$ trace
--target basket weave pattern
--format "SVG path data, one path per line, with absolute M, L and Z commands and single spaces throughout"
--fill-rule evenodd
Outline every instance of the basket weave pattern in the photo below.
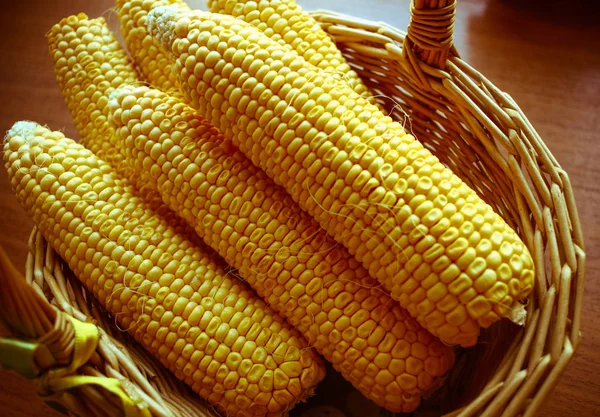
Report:
M 483 333 L 478 346 L 461 354 L 462 364 L 448 377 L 447 388 L 436 396 L 453 399 L 446 404 L 447 416 L 533 416 L 551 391 L 579 345 L 584 281 L 585 255 L 581 227 L 569 179 L 513 99 L 462 60 L 451 45 L 456 3 L 451 0 L 415 0 L 411 6 L 411 22 L 407 34 L 384 23 L 366 21 L 325 11 L 311 13 L 334 39 L 348 60 L 394 119 L 398 120 L 443 162 L 465 181 L 517 231 L 533 255 L 536 267 L 536 287 L 527 304 L 528 317 L 524 328 L 501 322 Z M 86 291 L 35 229 L 31 236 L 25 277 L 32 300 L 47 301 L 62 311 L 54 318 L 53 329 L 43 337 L 59 364 L 67 363 L 74 349 L 73 330 L 66 315 L 97 324 L 100 330 L 99 343 L 89 362 L 77 370 L 79 375 L 102 376 L 119 379 L 126 392 L 153 416 L 209 416 L 212 412 L 202 401 L 116 326 L 114 321 Z M 93 416 L 125 415 L 118 400 L 100 388 L 89 385 L 75 388 L 81 406 Z M 42 378 L 41 394 L 52 394 Z M 480 370 L 472 364 L 485 362 L 487 366 Z M 468 370 L 478 369 L 476 376 Z

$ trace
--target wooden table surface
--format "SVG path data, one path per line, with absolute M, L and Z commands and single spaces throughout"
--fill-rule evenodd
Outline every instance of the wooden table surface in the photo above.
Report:
M 600 296 L 600 252 L 600 137 L 600 23 L 597 19 L 600 9 L 594 2 L 570 1 L 525 2 L 517 0 L 460 0 L 454 42 L 464 58 L 499 87 L 514 97 L 571 178 L 584 230 L 588 257 L 586 295 L 584 305 L 583 342 L 556 389 L 539 414 L 548 417 L 566 416 L 571 412 L 579 417 L 600 415 L 600 307 L 597 303 Z M 52 25 L 65 16 L 83 11 L 91 17 L 104 16 L 117 31 L 118 25 L 111 0 L 22 0 L 5 3 L 0 18 L 0 92 L 2 107 L 0 114 L 0 130 L 5 131 L 17 120 L 34 120 L 51 128 L 64 130 L 67 136 L 78 137 L 55 81 L 52 66 L 48 56 L 45 35 Z M 0 242 L 18 266 L 25 265 L 26 243 L 33 224 L 13 197 L 5 170 L 0 168 Z M 381 20 L 400 28 L 407 28 L 409 0 L 298 0 L 307 9 L 324 8 L 374 20 Z M 0 416 L 17 417 L 45 415 L 52 417 L 59 415 L 36 397 L 33 383 L 15 374 L 0 371 Z M 195 8 L 204 8 L 204 0 L 190 1 Z

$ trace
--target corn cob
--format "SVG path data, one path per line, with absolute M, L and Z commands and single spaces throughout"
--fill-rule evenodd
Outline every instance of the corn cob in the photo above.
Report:
M 208 7 L 211 12 L 231 15 L 252 25 L 283 46 L 295 52 L 313 65 L 334 75 L 338 75 L 359 94 L 367 98 L 372 96 L 358 75 L 349 65 L 329 35 L 320 27 L 318 23 L 293 0 L 208 0 Z
M 194 234 L 184 222 L 164 205 L 158 193 L 141 182 L 138 174 L 125 164 L 121 155 L 117 150 L 112 128 L 108 122 L 106 105 L 111 92 L 124 83 L 133 84 L 139 83 L 138 77 L 128 56 L 116 39 L 103 18 L 89 19 L 84 13 L 63 19 L 53 27 L 48 34 L 49 51 L 53 62 L 57 82 L 80 135 L 80 142 L 100 158 L 107 162 L 134 185 L 139 196 L 145 199 L 156 212 L 160 214 L 180 232 L 193 236 Z
M 143 180 L 157 187 L 169 207 L 188 221 L 211 247 L 221 254 L 267 302 L 288 319 L 326 359 L 366 396 L 391 411 L 412 411 L 418 406 L 421 394 L 429 391 L 453 364 L 453 353 L 421 327 L 392 300 L 345 249 L 324 233 L 313 219 L 299 208 L 284 190 L 276 185 L 228 140 L 190 108 L 178 100 L 156 90 L 134 87 L 117 91 L 109 103 L 110 118 L 121 141 L 127 162 L 142 175 Z
M 428 381 L 432 379 L 431 376 L 425 374 L 420 376 L 416 375 L 419 380 L 419 388 L 412 388 L 412 392 L 419 392 L 422 390 L 427 388 Z M 99 81 L 103 79 L 99 77 L 106 77 L 106 73 L 102 70 L 110 68 L 105 65 L 98 74 L 94 74 L 97 76 L 93 79 Z M 448 367 L 449 366 L 442 361 L 441 372 L 440 370 L 439 374 L 443 374 Z M 417 358 L 409 358 L 408 362 L 411 364 L 419 363 L 421 361 Z M 410 374 L 405 376 L 409 379 L 409 382 L 404 385 L 411 387 L 410 383 L 411 383 L 414 378 L 410 379 Z M 111 152 L 118 145 L 113 142 L 110 147 Z M 379 393 L 386 393 L 379 386 Z M 414 400 L 407 402 L 407 406 L 410 407 L 410 403 L 415 401 Z M 415 396 L 415 400 L 418 401 L 419 395 Z M 434 377 L 437 376 L 436 371 L 434 371 L 433 374 Z M 409 330 L 411 329 L 411 324 L 408 324 Z M 414 369 L 416 368 L 411 368 L 411 371 L 415 372 Z M 364 381 L 363 386 L 367 385 Z M 358 288 L 354 288 L 355 292 Z M 143 180 L 142 183 L 146 183 Z M 410 335 L 408 339 L 410 341 Z M 345 367 L 348 369 L 348 366 Z M 348 365 L 348 363 L 345 364 Z M 373 384 L 373 382 L 370 383 Z M 362 390 L 365 391 L 365 389 Z M 431 362 L 433 361 L 428 361 Z M 371 380 L 372 382 L 372 377 Z
M 325 375 L 322 363 L 302 337 L 240 281 L 227 275 L 212 259 L 180 235 L 133 193 L 132 187 L 107 164 L 77 143 L 32 122 L 17 122 L 9 132 L 4 148 L 4 159 L 14 192 L 50 244 L 65 260 L 76 275 L 107 309 L 112 312 L 120 325 L 127 330 L 165 365 L 223 413 L 233 416 L 280 415 L 311 393 L 315 385 Z
M 186 100 L 280 185 L 333 236 L 348 249 L 423 326 L 448 344 L 475 345 L 480 327 L 487 327 L 500 318 L 525 313 L 519 301 L 532 290 L 534 276 L 531 256 L 515 232 L 473 191 L 397 123 L 343 84 L 331 78 L 246 23 L 226 16 L 197 11 L 186 13 L 166 7 L 153 9 L 146 19 L 150 32 L 172 52 L 182 91 Z
M 190 10 L 183 0 L 116 0 L 116 7 L 120 20 L 122 33 L 128 49 L 148 83 L 153 86 L 163 91 L 177 90 L 176 74 L 172 72 L 170 60 L 161 46 L 153 41 L 153 39 L 147 31 L 145 20 L 148 12 L 153 8 L 161 6 L 172 6 L 182 8 L 182 10 Z

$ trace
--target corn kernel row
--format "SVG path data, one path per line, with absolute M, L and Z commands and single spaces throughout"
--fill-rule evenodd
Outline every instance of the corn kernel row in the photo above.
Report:
M 313 388 L 324 376 L 323 364 L 302 337 L 240 281 L 230 276 L 199 248 L 180 235 L 133 193 L 132 187 L 107 164 L 77 143 L 32 122 L 18 122 L 9 132 L 4 147 L 4 159 L 14 192 L 50 244 L 67 263 L 72 271 L 114 316 L 121 328 L 128 331 L 166 366 L 224 414 L 243 417 L 263 415 L 280 416 L 296 403 L 312 393 Z
M 157 193 L 148 187 L 139 179 L 139 175 L 126 164 L 115 146 L 113 130 L 108 122 L 107 105 L 109 95 L 117 88 L 124 84 L 135 84 L 139 83 L 137 74 L 130 59 L 119 43 L 103 18 L 89 19 L 85 14 L 81 13 L 63 19 L 51 28 L 48 34 L 48 43 L 58 85 L 71 114 L 80 137 L 80 143 L 111 165 L 134 185 L 138 194 L 148 202 L 154 210 L 161 215 L 180 232 L 193 236 L 193 234 L 182 220 L 166 207 Z
M 487 327 L 516 308 L 532 289 L 534 276 L 532 257 L 515 232 L 473 191 L 397 123 L 344 84 L 328 76 L 248 24 L 227 16 L 197 11 L 187 12 L 160 6 L 150 12 L 146 21 L 151 34 L 172 53 L 181 90 L 186 100 L 280 185 L 333 236 L 348 249 L 423 326 L 447 343 L 471 346 L 476 343 L 480 326 Z
M 119 15 L 122 33 L 128 50 L 149 84 L 163 91 L 174 92 L 178 90 L 176 75 L 171 69 L 171 63 L 167 53 L 159 44 L 155 43 L 147 31 L 145 21 L 148 12 L 153 8 L 163 6 L 179 7 L 183 10 L 189 10 L 188 4 L 181 0 L 116 0 L 116 9 Z
M 283 189 L 277 186 L 226 138 L 185 104 L 156 90 L 132 87 L 121 90 L 109 103 L 110 117 L 121 140 L 127 161 L 147 183 L 155 186 L 171 209 L 188 221 L 205 241 L 239 271 L 240 275 L 277 311 L 284 315 L 343 375 L 369 398 L 391 411 L 412 411 L 418 406 L 421 394 L 430 390 L 453 364 L 453 353 L 421 327 L 395 302 L 391 299 L 346 250 L 323 232 L 317 223 L 296 204 Z
M 295 52 L 313 65 L 343 80 L 359 94 L 373 101 L 370 93 L 356 72 L 352 70 L 333 40 L 319 25 L 316 21 L 297 4 L 295 0 L 207 0 L 210 12 L 231 15 L 250 24 L 281 45 Z

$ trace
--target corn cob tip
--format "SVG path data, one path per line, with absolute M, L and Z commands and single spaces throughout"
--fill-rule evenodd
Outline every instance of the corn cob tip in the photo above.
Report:
M 185 10 L 190 10 L 185 0 L 116 0 L 116 10 L 119 16 L 122 35 L 132 58 L 133 58 L 148 84 L 158 87 L 164 91 L 177 91 L 177 78 L 175 73 L 171 71 L 171 62 L 166 51 L 155 42 L 147 29 L 146 20 L 149 12 L 158 7 L 170 6 Z
M 146 20 L 146 25 L 149 31 L 155 39 L 159 41 L 165 47 L 170 48 L 176 37 L 175 29 L 175 25 L 177 21 L 177 17 L 181 14 L 182 10 L 180 7 L 174 6 L 160 6 L 153 9 L 148 13 Z
M 33 132 L 40 126 L 38 123 L 30 121 L 18 121 L 10 128 L 6 135 L 5 140 L 6 143 L 9 143 L 13 138 L 18 137 L 22 138 L 24 141 L 31 137 Z
M 134 90 L 134 87 L 129 85 L 124 85 L 117 88 L 109 94 L 108 99 L 108 104 L 110 109 L 111 104 L 113 105 L 119 101 L 118 99 L 121 95 L 126 94 Z
M 508 314 L 508 318 L 514 323 L 520 326 L 524 326 L 526 322 L 527 316 L 527 311 L 524 305 L 518 302 L 511 309 Z

